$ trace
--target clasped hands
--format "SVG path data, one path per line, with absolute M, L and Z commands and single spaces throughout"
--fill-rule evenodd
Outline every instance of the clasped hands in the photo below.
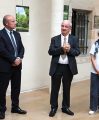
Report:
M 13 66 L 17 66 L 22 62 L 21 58 L 17 57 L 12 65 Z
M 70 48 L 71 48 L 69 43 L 64 43 L 63 46 L 64 53 L 65 53 L 69 52 Z

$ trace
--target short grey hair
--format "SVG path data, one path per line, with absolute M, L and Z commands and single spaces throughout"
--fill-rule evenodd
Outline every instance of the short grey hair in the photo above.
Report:
M 8 19 L 7 18 L 12 15 L 5 15 L 3 18 L 3 25 L 6 26 L 6 24 L 8 21 Z

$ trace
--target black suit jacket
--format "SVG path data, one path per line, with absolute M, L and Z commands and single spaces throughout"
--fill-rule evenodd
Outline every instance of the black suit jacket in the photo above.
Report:
M 51 43 L 48 51 L 49 55 L 51 55 L 52 56 L 50 68 L 49 75 L 52 76 L 53 76 L 54 72 L 55 74 L 56 69 L 59 59 L 60 55 L 64 54 L 64 52 L 61 46 L 61 35 L 57 35 L 59 36 L 56 36 L 51 39 Z M 78 56 L 80 53 L 78 40 L 75 36 L 71 35 L 69 35 L 68 41 L 71 47 L 70 51 L 67 53 L 69 64 L 70 69 L 73 75 L 77 74 L 78 73 L 76 61 L 75 56 Z
M 14 55 L 14 49 L 10 39 L 5 29 L 5 28 L 1 30 L 0 33 L 0 72 L 10 72 L 10 71 L 13 67 L 12 68 L 12 64 L 16 58 Z M 20 34 L 18 32 L 14 31 L 13 30 L 13 34 L 14 34 L 17 46 L 18 56 L 17 57 L 23 58 L 24 54 L 24 47 L 22 43 Z M 22 64 L 18 65 L 20 66 L 14 67 L 17 69 L 21 69 L 22 68 Z

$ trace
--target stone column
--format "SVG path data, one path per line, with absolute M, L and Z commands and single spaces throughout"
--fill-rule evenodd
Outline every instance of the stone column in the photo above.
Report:
M 57 35 L 61 33 L 61 23 L 63 21 L 63 9 L 64 9 L 64 0 L 52 0 L 52 9 L 51 9 L 52 11 L 51 11 L 51 37 L 55 36 L 55 35 Z M 49 92 L 51 90 L 51 86 L 49 87 Z M 61 93 L 61 88 L 59 93 Z M 51 85 L 51 84 L 50 84 Z
M 54 36 L 60 34 L 61 30 L 61 26 L 60 28 L 61 23 L 63 20 L 63 12 L 64 4 L 64 0 L 52 0 L 52 9 L 51 14 L 52 12 L 51 16 L 52 14 L 51 19 L 51 36 Z

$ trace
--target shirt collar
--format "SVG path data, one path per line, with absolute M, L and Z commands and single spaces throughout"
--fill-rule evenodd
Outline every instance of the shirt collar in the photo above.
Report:
M 61 34 L 61 38 L 64 39 L 64 37 L 66 37 L 67 40 L 69 36 L 69 34 L 66 36 L 64 36 Z
M 10 34 L 10 30 L 5 27 L 5 31 L 6 30 L 8 34 Z M 13 34 L 13 29 L 12 32 Z

